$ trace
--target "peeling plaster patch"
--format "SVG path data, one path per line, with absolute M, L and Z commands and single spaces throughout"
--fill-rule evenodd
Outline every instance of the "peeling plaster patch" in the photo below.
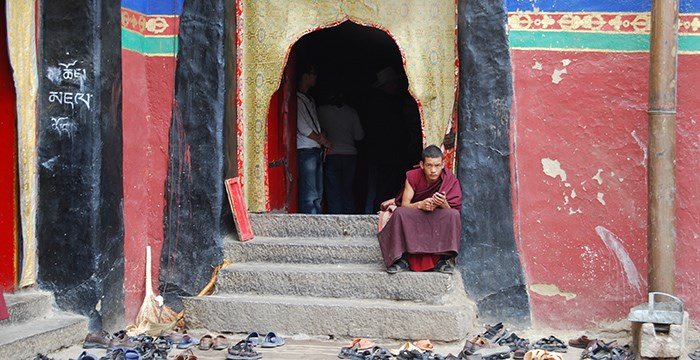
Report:
M 578 213 L 582 213 L 581 209 L 579 208 L 578 207 L 575 211 L 573 208 L 569 208 L 569 215 L 577 214 Z
M 551 77 L 552 77 L 552 83 L 557 84 L 559 84 L 562 80 L 561 74 L 566 74 L 567 72 L 566 68 L 563 69 L 559 70 L 560 69 L 555 69 Z
M 631 134 L 635 141 L 642 151 L 643 153 L 643 161 L 639 163 L 641 165 L 645 166 L 648 158 L 648 151 L 646 145 L 644 144 L 636 133 L 636 130 L 633 130 Z
M 602 205 L 606 205 L 606 203 L 603 198 L 604 197 L 604 193 L 600 192 L 598 192 L 597 195 L 597 199 Z
M 605 245 L 616 257 L 623 267 L 630 285 L 640 293 L 641 293 L 641 288 L 644 281 L 635 266 L 618 237 L 610 231 L 602 226 L 598 226 L 594 229 Z
M 554 160 L 547 158 L 543 158 L 541 161 L 543 168 L 543 172 L 547 175 L 553 178 L 560 177 L 562 181 L 566 181 L 567 177 L 566 172 L 562 169 L 558 160 Z
M 567 187 L 571 187 L 571 184 L 569 183 L 565 183 L 564 186 Z
M 556 285 L 552 284 L 533 284 L 529 287 L 531 291 L 540 295 L 547 296 L 563 296 L 566 300 L 570 300 L 576 297 L 577 294 L 570 292 L 562 292 Z
M 569 202 L 569 197 L 566 195 L 564 195 L 564 205 L 567 205 Z
M 564 67 L 568 66 L 571 62 L 571 60 L 569 59 L 564 59 L 561 61 Z
M 535 61 L 535 63 L 532 67 L 532 69 L 538 70 L 542 70 L 542 64 L 537 61 Z
M 597 181 L 599 185 L 602 185 L 603 181 L 601 174 L 603 171 L 602 169 L 598 169 L 598 170 L 595 176 L 591 178 Z
M 571 194 L 572 195 L 570 195 L 572 199 L 576 198 L 577 195 L 575 189 L 572 189 Z
M 623 182 L 624 180 L 625 179 L 621 177 L 617 179 L 620 181 L 618 182 Z

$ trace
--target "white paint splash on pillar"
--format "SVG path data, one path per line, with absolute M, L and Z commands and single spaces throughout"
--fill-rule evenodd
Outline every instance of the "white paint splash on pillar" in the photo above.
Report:
M 549 176 L 553 178 L 560 177 L 561 181 L 566 181 L 567 177 L 566 172 L 562 169 L 559 161 L 547 158 L 543 158 L 541 161 L 544 173 Z
M 639 137 L 636 133 L 636 130 L 633 130 L 631 134 L 631 135 L 643 153 L 643 159 L 640 163 L 640 165 L 645 166 L 647 161 L 648 155 L 647 147 L 645 144 Z
M 624 270 L 629 283 L 637 292 L 641 292 L 641 288 L 645 280 L 640 275 L 637 269 L 625 249 L 620 239 L 614 234 L 603 226 L 598 226 L 594 229 L 605 245 L 615 256 L 622 266 Z
M 597 199 L 602 205 L 606 205 L 606 203 L 604 199 L 603 200 L 604 194 L 605 193 L 599 192 L 597 194 Z
M 532 67 L 532 69 L 538 70 L 542 70 L 542 68 L 543 68 L 541 63 L 537 61 L 535 61 L 535 63 Z
M 601 176 L 603 169 L 598 169 L 598 170 L 595 176 L 592 177 L 592 179 L 597 181 L 599 185 L 602 185 L 603 181 L 602 177 Z
M 562 80 L 562 79 L 561 75 L 567 73 L 567 69 L 565 68 L 563 69 L 554 69 L 553 73 L 551 77 L 552 79 L 552 83 L 557 84 L 559 84 Z

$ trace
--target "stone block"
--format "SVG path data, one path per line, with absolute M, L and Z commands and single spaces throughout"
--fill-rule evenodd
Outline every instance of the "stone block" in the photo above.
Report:
M 646 323 L 632 322 L 633 343 L 636 354 L 643 358 L 677 358 L 681 356 L 685 347 L 685 341 L 687 333 L 688 321 L 689 317 L 687 312 L 684 312 L 683 320 L 683 324 L 678 325 L 672 324 L 668 326 L 668 332 L 657 330 L 653 323 Z
M 8 326 L 0 326 L 0 359 L 30 359 L 38 353 L 44 354 L 79 343 L 84 340 L 87 330 L 87 319 L 81 316 L 65 313 L 56 313 L 46 317 Z
M 8 326 L 25 322 L 30 320 L 47 316 L 51 312 L 52 304 L 52 297 L 50 293 L 32 290 L 27 291 L 23 290 L 15 293 L 8 293 L 4 294 L 5 300 L 8 308 L 9 318 L 4 320 L 0 321 L 0 327 Z
M 389 339 L 429 339 L 437 341 L 454 341 L 463 339 L 471 329 L 475 313 L 475 305 L 469 301 L 457 301 L 449 305 L 434 305 L 386 300 L 371 300 L 335 299 L 308 297 L 246 295 L 239 294 L 227 294 L 202 297 L 183 298 L 187 324 L 193 328 L 204 328 L 218 332 L 246 333 L 250 331 L 266 332 L 271 331 L 284 335 L 304 334 L 354 338 L 359 337 Z
M 383 264 L 313 264 L 235 263 L 220 272 L 217 281 L 217 290 L 221 293 L 254 293 L 264 295 L 310 296 L 334 298 L 406 300 L 431 304 L 443 304 L 455 291 L 456 275 L 449 275 L 436 272 L 407 272 L 391 275 L 385 272 Z
M 318 215 L 296 214 L 250 214 L 251 225 L 255 236 L 278 237 L 376 237 L 378 232 L 378 215 Z
M 302 237 L 286 237 L 280 238 L 257 236 L 251 240 L 243 242 L 230 238 L 225 241 L 225 257 L 235 263 L 243 262 L 300 263 L 312 264 L 321 262 L 330 264 L 349 263 L 366 264 L 370 263 L 381 264 L 382 259 L 376 234 L 374 237 L 334 238 Z

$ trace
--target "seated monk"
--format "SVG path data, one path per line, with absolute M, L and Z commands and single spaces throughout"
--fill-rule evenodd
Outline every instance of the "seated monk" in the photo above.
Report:
M 436 145 L 430 145 L 423 150 L 420 167 L 406 172 L 406 179 L 404 187 L 395 198 L 383 204 L 384 210 L 393 211 L 393 214 L 379 233 L 380 246 L 387 272 L 393 274 L 407 270 L 420 271 L 433 270 L 451 274 L 454 270 L 453 260 L 458 254 L 461 230 L 460 212 L 462 200 L 461 187 L 456 177 L 449 171 L 443 171 L 444 166 L 443 153 Z

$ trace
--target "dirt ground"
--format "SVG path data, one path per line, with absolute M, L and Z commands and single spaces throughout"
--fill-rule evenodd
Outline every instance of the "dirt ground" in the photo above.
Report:
M 341 347 L 348 345 L 352 339 L 330 339 L 326 337 L 298 335 L 290 337 L 285 337 L 286 342 L 284 346 L 271 349 L 256 348 L 266 360 L 323 360 L 336 359 Z M 560 330 L 507 327 L 521 337 L 529 339 L 531 343 L 541 338 L 553 335 L 565 342 L 585 334 L 590 338 L 598 338 L 606 341 L 617 340 L 619 345 L 623 345 L 631 342 L 631 335 L 629 329 L 629 322 L 622 321 L 617 323 L 605 324 L 595 329 L 589 329 L 584 331 L 568 330 Z M 462 349 L 464 341 L 445 343 L 433 342 L 435 352 L 445 356 L 450 353 L 457 355 Z M 75 359 L 84 351 L 79 344 L 47 355 L 57 360 Z M 689 359 L 686 354 L 700 348 L 700 332 L 690 328 L 686 340 L 686 350 L 680 359 Z M 191 349 L 200 360 L 222 360 L 226 358 L 226 350 L 218 351 L 211 350 L 205 351 L 200 350 L 195 347 Z M 389 349 L 398 348 L 403 342 L 395 340 L 368 339 L 373 341 L 378 345 Z M 565 360 L 579 360 L 582 350 L 570 347 L 563 356 Z M 224 334 L 234 343 L 244 338 L 247 334 Z M 197 337 L 207 334 L 218 335 L 204 330 L 191 330 L 190 334 Z M 105 355 L 105 350 L 94 349 L 88 351 L 99 358 Z M 174 349 L 169 352 L 169 359 L 173 359 L 184 350 Z M 477 334 L 478 328 L 469 337 Z

